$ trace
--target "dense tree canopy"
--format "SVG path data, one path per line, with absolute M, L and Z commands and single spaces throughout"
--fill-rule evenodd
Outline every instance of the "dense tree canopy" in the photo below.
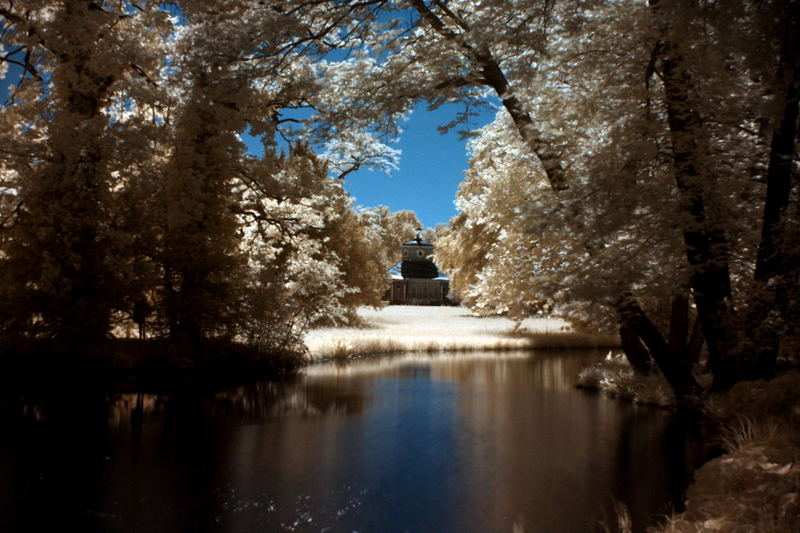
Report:
M 698 391 L 689 369 L 688 297 L 690 290 L 707 343 L 716 388 L 725 389 L 738 379 L 772 374 L 781 339 L 795 318 L 797 282 L 791 244 L 796 237 L 796 190 L 797 52 L 787 53 L 787 39 L 797 35 L 797 16 L 790 2 L 713 4 L 670 2 L 628 5 L 598 3 L 577 13 L 555 7 L 545 53 L 540 54 L 536 70 L 526 81 L 523 101 L 545 130 L 561 140 L 565 184 L 553 195 L 542 160 L 526 163 L 523 131 L 510 113 L 503 113 L 472 142 L 472 165 L 459 194 L 460 215 L 438 256 L 454 273 L 456 287 L 473 307 L 486 312 L 508 312 L 517 317 L 553 309 L 578 324 L 599 327 L 619 320 L 623 331 L 641 338 L 680 396 Z M 491 244 L 485 260 L 476 262 L 471 244 L 482 236 Z M 782 305 L 775 308 L 778 287 L 783 287 Z
M 472 134 L 470 167 L 457 197 L 460 213 L 438 242 L 438 260 L 451 274 L 454 288 L 475 311 L 521 317 L 554 312 L 583 327 L 618 330 L 635 367 L 645 372 L 652 358 L 682 398 L 700 392 L 690 369 L 704 336 L 716 389 L 727 389 L 738 379 L 772 375 L 779 352 L 797 350 L 789 331 L 798 313 L 798 158 L 798 11 L 793 0 L 698 2 L 686 0 L 615 1 L 389 0 L 105 2 L 0 1 L 3 74 L 15 80 L 1 113 L 0 326 L 4 337 L 50 338 L 73 344 L 96 342 L 137 306 L 158 334 L 189 344 L 209 337 L 242 338 L 277 349 L 295 344 L 301 331 L 314 321 L 352 318 L 355 305 L 377 305 L 396 246 L 419 223 L 413 215 L 378 208 L 358 213 L 337 180 L 366 165 L 390 171 L 399 156 L 389 145 L 415 103 L 461 102 L 463 109 L 443 131 L 467 122 L 477 105 L 497 107 L 495 122 Z M 262 139 L 263 155 L 254 155 L 243 143 L 245 136 Z
M 344 47 L 359 29 L 359 8 L 342 4 L 335 9 L 289 1 L 266 4 L 223 0 L 211 2 L 2 2 L 2 73 L 9 78 L 10 97 L 2 108 L 2 224 L 0 256 L 0 327 L 3 339 L 51 339 L 70 347 L 92 347 L 133 318 L 152 333 L 190 344 L 209 338 L 244 339 L 273 350 L 298 348 L 302 332 L 313 322 L 352 319 L 357 305 L 379 305 L 385 287 L 388 239 L 357 212 L 335 176 L 351 156 L 361 165 L 374 163 L 358 147 L 331 149 L 324 160 L 287 128 L 294 121 L 283 114 L 304 107 L 323 90 L 319 80 L 324 53 Z M 248 152 L 242 135 L 261 137 L 264 147 L 261 158 Z

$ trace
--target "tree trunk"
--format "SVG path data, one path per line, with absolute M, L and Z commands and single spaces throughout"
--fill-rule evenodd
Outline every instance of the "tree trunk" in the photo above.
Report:
M 619 331 L 622 347 L 627 359 L 636 373 L 643 374 L 649 374 L 652 368 L 652 360 L 648 351 L 635 331 L 630 325 L 621 324 Z
M 716 179 L 710 165 L 703 164 L 711 157 L 704 141 L 704 125 L 698 111 L 699 103 L 694 100 L 692 77 L 679 50 L 679 43 L 670 41 L 666 36 L 659 49 L 674 163 L 676 184 L 680 195 L 680 208 L 687 216 L 682 230 L 688 262 L 691 269 L 690 283 L 708 347 L 710 368 L 714 377 L 713 389 L 727 391 L 739 378 L 736 368 L 735 353 L 737 330 L 735 326 L 735 314 L 732 304 L 729 265 L 730 247 L 724 230 L 707 211 L 707 199 L 712 197 Z M 655 12 L 665 34 L 670 32 L 671 14 L 657 2 L 650 2 L 656 6 Z
M 789 304 L 789 295 L 796 291 L 798 265 L 793 254 L 790 250 L 789 235 L 791 221 L 790 203 L 793 189 L 798 187 L 792 170 L 798 131 L 798 121 L 800 58 L 797 43 L 800 38 L 796 13 L 789 5 L 790 12 L 784 23 L 778 78 L 780 85 L 777 98 L 782 112 L 773 122 L 767 177 L 767 187 L 755 273 L 756 289 L 755 299 L 749 322 L 753 325 L 749 348 L 755 353 L 755 361 L 749 377 L 770 379 L 774 374 L 779 348 L 779 337 L 784 326 L 794 323 Z M 780 319 L 774 315 L 774 310 L 780 314 Z
M 699 396 L 703 391 L 692 375 L 690 367 L 686 365 L 671 351 L 667 342 L 657 328 L 643 311 L 637 301 L 629 293 L 619 298 L 614 304 L 622 325 L 629 327 L 641 338 L 667 381 L 671 387 L 679 404 L 691 403 L 691 398 Z
M 689 364 L 693 365 L 698 364 L 704 343 L 704 340 L 702 326 L 698 316 L 694 321 L 694 322 L 687 346 L 686 354 L 687 358 L 686 359 Z
M 673 296 L 671 304 L 671 308 L 668 343 L 671 350 L 675 353 L 679 360 L 688 361 L 687 354 L 687 350 L 689 319 L 689 299 L 687 290 L 678 290 Z

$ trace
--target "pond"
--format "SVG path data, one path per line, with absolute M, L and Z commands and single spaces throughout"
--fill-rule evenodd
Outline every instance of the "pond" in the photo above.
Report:
M 212 392 L 185 389 L 168 394 L 139 393 L 104 395 L 77 390 L 43 402 L 5 401 L 0 418 L 0 531 L 165 532 L 196 531 L 243 532 L 274 531 L 367 532 L 597 532 L 615 523 L 616 504 L 628 506 L 638 531 L 673 510 L 698 459 L 690 426 L 669 411 L 630 404 L 573 388 L 579 369 L 601 358 L 603 353 L 584 351 L 492 354 L 408 355 L 312 366 L 295 378 Z

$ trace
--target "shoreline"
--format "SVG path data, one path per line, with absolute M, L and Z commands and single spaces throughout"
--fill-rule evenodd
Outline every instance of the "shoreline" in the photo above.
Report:
M 305 359 L 310 362 L 355 356 L 388 355 L 404 352 L 423 352 L 428 353 L 482 351 L 497 352 L 538 349 L 591 349 L 620 347 L 616 336 L 579 333 L 570 329 L 564 320 L 549 318 L 530 318 L 519 324 L 504 317 L 479 317 L 471 314 L 468 309 L 461 307 L 448 307 L 391 305 L 380 309 L 360 308 L 357 315 L 361 323 L 358 327 L 320 328 L 309 331 L 303 339 L 309 351 Z
M 329 327 L 310 330 L 303 339 L 307 348 L 304 353 L 270 353 L 256 347 L 230 341 L 207 340 L 194 346 L 183 346 L 166 339 L 111 338 L 85 352 L 60 346 L 55 342 L 35 341 L 0 346 L 0 381 L 18 388 L 27 382 L 36 385 L 68 378 L 101 383 L 111 381 L 126 381 L 165 386 L 196 377 L 216 377 L 228 382 L 236 378 L 246 381 L 290 374 L 307 365 L 338 360 L 393 355 L 404 352 L 433 353 L 481 351 L 498 352 L 538 349 L 594 349 L 619 347 L 616 337 L 573 332 L 562 320 L 548 318 L 528 319 L 519 324 L 502 317 L 476 317 L 463 307 L 407 306 L 387 306 L 380 309 L 362 308 L 358 310 L 359 325 L 355 327 Z
M 189 387 L 220 388 L 239 385 L 261 379 L 275 379 L 293 374 L 305 367 L 321 363 L 412 353 L 506 352 L 526 350 L 611 349 L 619 347 L 615 337 L 574 332 L 561 320 L 549 318 L 532 318 L 518 324 L 504 317 L 476 317 L 463 307 L 409 306 L 391 306 L 379 309 L 363 308 L 358 309 L 359 327 L 319 327 L 308 332 L 303 339 L 308 349 L 303 353 L 269 353 L 252 346 L 229 341 L 207 340 L 193 347 L 182 346 L 165 339 L 111 338 L 87 352 L 77 353 L 51 342 L 31 342 L 0 346 L 0 382 L 5 394 L 80 387 L 116 392 L 136 390 L 163 391 Z
M 11 393 L 46 393 L 51 390 L 82 388 L 107 391 L 113 393 L 136 390 L 163 391 L 186 388 L 221 388 L 238 385 L 260 379 L 271 379 L 290 375 L 303 366 L 300 354 L 284 353 L 264 353 L 253 347 L 238 343 L 223 341 L 206 341 L 191 348 L 160 339 L 109 339 L 101 345 L 79 354 L 51 343 L 29 343 L 22 345 L 0 347 L 0 386 L 5 396 Z
M 696 413 L 710 430 L 703 443 L 710 450 L 719 450 L 694 470 L 684 497 L 685 510 L 666 516 L 663 523 L 647 528 L 648 533 L 700 533 L 708 531 L 723 531 L 727 533 L 750 533 L 756 531 L 774 533 L 793 533 L 800 530 L 800 406 L 800 369 L 790 364 L 769 381 L 741 381 L 729 391 L 709 398 L 701 412 Z M 577 386 L 623 401 L 675 410 L 674 399 L 665 380 L 658 374 L 636 377 L 628 363 L 620 358 L 608 358 L 603 362 L 585 369 L 579 377 Z M 632 526 L 625 510 L 621 508 L 615 532 L 631 533 Z
M 647 529 L 651 533 L 699 533 L 707 531 L 722 531 L 729 533 L 767 532 L 772 533 L 793 533 L 800 530 L 800 406 L 800 370 L 787 370 L 769 381 L 738 382 L 732 389 L 709 404 L 706 414 L 712 422 L 718 424 L 717 438 L 709 444 L 718 444 L 725 453 L 706 462 L 694 471 L 693 480 L 687 488 L 685 500 L 686 510 L 668 517 L 662 525 Z

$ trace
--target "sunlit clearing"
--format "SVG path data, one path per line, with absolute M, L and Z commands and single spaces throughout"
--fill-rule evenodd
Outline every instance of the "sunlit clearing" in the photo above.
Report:
M 313 330 L 306 335 L 305 342 L 312 360 L 329 357 L 337 357 L 404 352 L 427 352 L 485 350 L 493 351 L 506 350 L 562 348 L 593 348 L 617 345 L 616 339 L 609 336 L 583 334 L 572 331 L 564 321 L 550 318 L 533 318 L 525 320 L 517 328 L 513 321 L 500 317 L 477 317 L 460 307 L 389 306 L 381 310 L 362 308 L 358 314 L 364 325 L 358 328 L 325 328 Z

